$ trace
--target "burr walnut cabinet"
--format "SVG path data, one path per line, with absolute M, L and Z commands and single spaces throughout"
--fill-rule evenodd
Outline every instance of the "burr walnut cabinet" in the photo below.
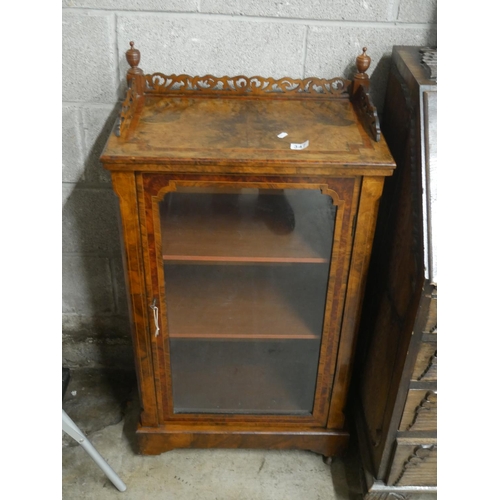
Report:
M 136 367 L 142 409 L 137 433 L 141 454 L 155 454 L 181 447 L 300 448 L 333 457 L 344 449 L 350 436 L 344 412 L 351 375 L 361 303 L 379 203 L 385 177 L 392 174 L 395 164 L 380 131 L 376 110 L 370 100 L 367 49 L 357 59 L 358 73 L 351 79 L 228 77 L 146 74 L 139 68 L 140 52 L 132 44 L 126 55 L 130 66 L 127 76 L 128 88 L 119 118 L 100 159 L 111 172 L 113 187 L 119 201 Z
M 434 232 L 437 192 L 436 180 L 437 162 L 436 130 L 437 113 L 437 50 L 415 47 L 396 46 L 393 50 L 382 129 L 397 164 L 396 174 L 387 181 L 382 197 L 362 315 L 355 387 L 357 426 L 366 482 L 366 500 L 404 500 L 423 493 L 437 493 L 437 251 Z

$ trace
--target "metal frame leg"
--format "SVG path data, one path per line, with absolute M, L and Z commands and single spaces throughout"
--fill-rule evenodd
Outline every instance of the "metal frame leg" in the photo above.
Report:
M 65 432 L 80 444 L 106 475 L 118 490 L 122 492 L 126 490 L 126 486 L 124 483 L 98 452 L 63 409 L 62 412 L 62 430 Z

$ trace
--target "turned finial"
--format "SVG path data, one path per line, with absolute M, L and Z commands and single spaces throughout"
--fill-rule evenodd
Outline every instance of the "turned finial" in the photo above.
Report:
M 367 79 L 369 78 L 365 71 L 367 71 L 369 67 L 371 62 L 371 58 L 367 55 L 366 54 L 367 48 L 363 46 L 363 53 L 356 58 L 356 65 L 358 72 L 359 73 L 355 76 L 358 78 L 363 79 Z
M 139 70 L 138 65 L 140 61 L 140 51 L 134 47 L 134 42 L 130 40 L 130 49 L 126 51 L 126 57 L 127 61 L 131 67 L 133 73 L 136 73 L 137 68 Z
M 370 85 L 370 81 L 369 77 L 366 73 L 369 67 L 371 62 L 371 58 L 366 54 L 367 48 L 363 46 L 363 53 L 356 57 L 356 65 L 358 72 L 354 76 L 351 87 L 350 91 L 351 95 L 355 95 L 361 85 L 368 92 Z
M 138 67 L 140 60 L 141 56 L 139 50 L 134 47 L 134 42 L 130 40 L 130 49 L 126 51 L 126 59 L 130 66 L 127 72 L 127 82 L 130 87 L 132 80 L 136 80 L 136 89 L 137 93 L 141 95 L 143 91 L 143 70 Z

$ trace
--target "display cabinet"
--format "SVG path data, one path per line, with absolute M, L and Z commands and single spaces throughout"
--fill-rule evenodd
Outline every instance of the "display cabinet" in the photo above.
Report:
M 353 79 L 231 77 L 143 74 L 139 67 L 140 53 L 132 44 L 128 53 L 128 89 L 117 124 L 100 159 L 111 172 L 113 187 L 119 200 L 136 366 L 141 403 L 141 414 L 137 434 L 141 453 L 153 454 L 181 447 L 301 448 L 332 457 L 344 450 L 350 433 L 344 414 L 362 298 L 379 201 L 385 177 L 391 175 L 396 165 L 380 133 L 377 114 L 370 98 L 366 49 L 357 59 L 358 72 Z

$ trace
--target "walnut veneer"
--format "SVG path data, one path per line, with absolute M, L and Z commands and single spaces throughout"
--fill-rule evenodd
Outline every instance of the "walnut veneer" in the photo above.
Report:
M 385 177 L 391 175 L 396 165 L 380 132 L 376 110 L 370 101 L 367 51 L 357 58 L 358 72 L 353 79 L 230 77 L 145 74 L 139 69 L 140 53 L 132 44 L 126 58 L 129 62 L 128 89 L 117 124 L 100 159 L 111 172 L 114 191 L 119 198 L 136 367 L 142 409 L 137 432 L 141 453 L 152 454 L 183 447 L 302 448 L 331 457 L 343 451 L 349 436 L 345 413 L 362 299 L 378 208 Z

